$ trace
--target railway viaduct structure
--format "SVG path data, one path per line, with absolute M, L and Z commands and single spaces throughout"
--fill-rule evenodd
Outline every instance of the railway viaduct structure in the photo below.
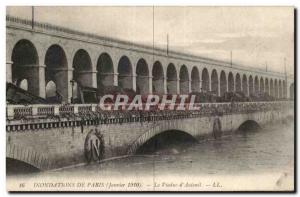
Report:
M 148 94 L 154 93 L 159 94 L 185 94 L 195 91 L 213 91 L 220 96 L 227 91 L 242 91 L 247 95 L 260 92 L 266 92 L 277 98 L 293 97 L 294 87 L 293 79 L 281 73 L 269 72 L 252 68 L 243 67 L 235 64 L 231 65 L 230 63 L 171 51 L 167 53 L 166 50 L 98 36 L 48 24 L 30 21 L 10 16 L 6 16 L 6 44 L 6 72 L 7 82 L 11 82 L 43 98 L 53 95 L 55 91 L 59 92 L 65 102 L 70 102 L 73 89 L 70 81 L 74 80 L 84 86 L 99 88 L 112 85 L 135 90 L 137 93 Z

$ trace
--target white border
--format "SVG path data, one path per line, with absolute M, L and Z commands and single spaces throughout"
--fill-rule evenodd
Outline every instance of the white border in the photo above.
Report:
M 300 2 L 299 0 L 243 0 L 245 1 L 239 0 L 204 0 L 200 1 L 192 0 L 145 0 L 129 0 L 125 1 L 117 0 L 119 1 L 101 0 L 79 0 L 73 1 L 51 0 L 32 0 L 28 1 L 16 0 L 0 0 L 0 60 L 1 64 L 0 69 L 0 79 L 2 79 L 2 83 L 0 83 L 0 94 L 2 98 L 0 101 L 0 120 L 1 130 L 0 141 L 1 139 L 0 152 L 1 157 L 0 168 L 1 175 L 0 178 L 0 192 L 1 196 L 6 196 L 11 195 L 6 192 L 5 163 L 5 146 L 6 140 L 5 133 L 6 135 L 5 126 L 5 104 L 6 106 L 5 97 L 5 83 L 6 75 L 5 66 L 6 68 L 5 51 L 6 41 L 5 22 L 6 6 L 13 5 L 58 5 L 100 5 L 168 5 L 174 5 L 183 6 L 187 5 L 210 6 L 294 6 L 299 9 Z M 299 27 L 299 10 L 298 11 L 297 27 Z M 98 195 L 105 196 L 109 194 L 95 194 Z M 299 73 L 299 69 L 297 69 L 297 76 L 300 76 Z M 299 132 L 297 135 L 298 137 L 297 141 L 299 144 Z M 298 50 L 296 56 L 299 57 L 299 48 Z M 89 194 L 79 194 L 83 196 L 87 196 Z M 154 194 L 156 196 L 160 196 L 164 194 Z M 54 195 L 61 196 L 65 194 L 56 194 Z M 299 40 L 299 30 L 297 36 Z M 299 92 L 299 87 L 297 87 L 297 92 Z M 298 161 L 298 170 L 299 168 L 299 159 Z M 40 194 L 37 196 L 44 195 L 45 194 Z M 298 153 L 297 157 L 299 157 L 299 150 Z M 298 123 L 299 118 L 298 116 L 297 121 Z M 297 187 L 299 190 L 299 183 Z M 73 193 L 68 195 L 74 195 Z

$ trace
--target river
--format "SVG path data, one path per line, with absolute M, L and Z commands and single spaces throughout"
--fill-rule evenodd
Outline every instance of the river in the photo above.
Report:
M 218 176 L 216 177 L 243 175 L 249 176 L 263 174 L 281 173 L 289 176 L 291 180 L 293 176 L 294 158 L 294 135 L 293 122 L 273 125 L 254 131 L 240 131 L 229 135 L 223 136 L 218 140 L 211 139 L 189 144 L 174 144 L 144 155 L 139 155 L 107 161 L 100 164 L 96 163 L 88 165 L 81 165 L 48 172 L 35 173 L 34 175 L 25 175 L 33 177 L 44 177 L 49 176 L 59 178 L 86 177 L 107 180 L 112 179 L 117 180 L 132 177 L 136 180 L 143 177 L 153 181 L 175 175 L 178 177 L 207 177 Z

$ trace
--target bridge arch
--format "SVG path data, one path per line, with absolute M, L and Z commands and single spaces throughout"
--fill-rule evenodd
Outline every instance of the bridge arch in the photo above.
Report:
M 214 92 L 218 97 L 219 95 L 219 84 L 218 75 L 216 69 L 213 69 L 211 76 L 211 91 Z
M 122 56 L 119 61 L 118 66 L 118 86 L 125 89 L 133 89 L 133 70 L 132 65 L 128 57 L 126 56 Z
M 192 69 L 191 74 L 191 91 L 194 92 L 199 92 L 200 90 L 200 77 L 198 68 L 195 65 Z
M 178 81 L 177 75 L 178 77 L 176 68 L 173 63 L 170 63 L 167 68 L 167 93 L 170 94 L 177 94 L 177 79 Z
M 142 146 L 146 146 L 156 139 L 162 139 L 162 137 L 166 139 L 166 142 L 168 142 L 175 139 L 182 142 L 187 141 L 185 140 L 197 142 L 197 139 L 190 133 L 182 130 L 174 129 L 170 129 L 159 131 L 161 130 L 156 129 L 152 129 L 142 135 L 131 144 L 133 145 L 130 145 L 127 151 L 127 154 L 130 155 L 137 153 L 144 147 Z M 156 145 L 160 143 L 155 143 Z
M 258 94 L 259 92 L 259 80 L 258 76 L 255 76 L 254 85 L 254 90 L 255 94 Z
M 97 63 L 97 87 L 98 89 L 102 89 L 103 87 L 112 86 L 114 85 L 114 67 L 113 62 L 111 56 L 107 53 L 103 52 L 98 58 Z
M 237 92 L 241 92 L 241 78 L 239 73 L 237 73 L 236 76 L 236 81 L 235 79 L 236 83 L 236 86 L 235 91 Z
M 222 70 L 220 76 L 220 96 L 221 96 L 225 95 L 223 94 L 227 92 L 227 81 L 225 72 Z
M 56 84 L 57 90 L 57 92 L 61 95 L 63 100 L 67 100 L 68 98 L 68 84 L 71 84 L 68 80 L 68 64 L 66 54 L 64 50 L 60 45 L 55 44 L 50 46 L 47 50 L 45 57 L 45 61 L 46 69 L 45 75 L 46 83 L 50 81 L 52 81 Z
M 260 80 L 260 88 L 259 88 L 261 93 L 265 92 L 265 86 L 263 77 L 261 77 Z
M 188 94 L 189 92 L 189 76 L 187 67 L 184 65 L 182 65 L 180 69 L 179 77 L 180 79 L 180 94 Z
M 261 128 L 259 124 L 254 120 L 247 120 L 245 121 L 241 124 L 240 125 L 238 128 L 239 131 L 246 131 L 257 130 Z
M 254 86 L 253 88 L 254 83 L 253 85 L 253 78 L 251 74 L 249 77 L 249 95 L 253 95 L 254 91 Z
M 242 92 L 246 95 L 248 95 L 248 82 L 247 77 L 244 73 L 242 80 Z
M 229 72 L 228 77 L 228 91 L 230 92 L 234 92 L 234 86 L 235 86 L 234 82 L 234 78 L 232 72 Z
M 76 52 L 73 59 L 73 79 L 80 84 L 84 86 L 92 87 L 93 84 L 92 79 L 92 65 L 90 56 L 87 51 L 83 49 L 80 49 L 76 51 Z
M 265 78 L 265 92 L 268 94 L 270 94 L 269 87 L 269 82 L 268 78 Z
M 155 94 L 163 94 L 164 92 L 164 72 L 162 64 L 158 61 L 156 61 L 153 66 L 152 71 L 152 92 Z
M 210 82 L 209 73 L 207 69 L 208 68 L 203 68 L 202 73 L 201 80 L 202 78 L 202 87 L 201 87 L 203 91 L 210 91 L 210 84 L 209 86 Z
M 22 80 L 26 79 L 28 86 L 28 91 L 33 94 L 38 95 L 39 95 L 39 90 L 37 82 L 37 79 L 39 79 L 39 73 L 36 68 L 39 66 L 39 58 L 37 50 L 33 43 L 31 41 L 24 39 L 22 39 L 17 42 L 14 46 L 12 51 L 12 55 L 11 59 L 13 63 L 12 66 L 12 81 L 15 85 L 19 86 L 20 85 Z
M 57 88 L 55 82 L 51 80 L 52 81 L 49 81 L 46 85 L 46 99 L 55 98 L 53 97 L 57 96 L 56 94 Z
M 26 79 L 22 79 L 24 80 L 18 81 L 17 86 L 22 89 L 27 91 L 28 89 L 28 80 Z
M 136 68 L 136 92 L 139 94 L 145 94 L 149 93 L 149 71 L 147 62 L 145 61 L 146 60 L 142 58 L 138 60 Z
M 12 159 L 23 162 L 32 166 L 36 168 L 36 169 L 43 170 L 51 169 L 51 164 L 49 160 L 46 156 L 35 150 L 25 147 L 9 143 L 7 144 L 6 145 L 6 158 L 11 159 Z

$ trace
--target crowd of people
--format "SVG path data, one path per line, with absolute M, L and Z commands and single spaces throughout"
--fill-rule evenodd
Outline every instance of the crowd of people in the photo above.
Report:
M 208 116 L 221 116 L 229 114 L 240 113 L 252 113 L 256 111 L 260 111 L 279 110 L 287 107 L 287 103 L 283 102 L 279 102 L 275 103 L 271 102 L 249 103 L 223 103 L 219 104 L 215 103 L 209 104 L 201 104 L 199 110 L 162 110 L 154 109 L 147 111 L 131 110 L 133 111 L 123 110 L 118 110 L 116 111 L 112 110 L 106 111 L 101 109 L 97 107 L 95 111 L 88 110 L 80 111 L 77 113 L 64 112 L 59 115 L 54 115 L 52 114 L 40 118 L 54 119 L 56 121 L 66 120 L 71 120 L 82 121 L 82 125 L 86 121 L 91 121 L 95 124 L 119 124 L 131 122 L 145 122 L 166 120 L 177 119 L 192 118 Z M 21 119 L 26 117 L 16 116 L 15 119 Z

